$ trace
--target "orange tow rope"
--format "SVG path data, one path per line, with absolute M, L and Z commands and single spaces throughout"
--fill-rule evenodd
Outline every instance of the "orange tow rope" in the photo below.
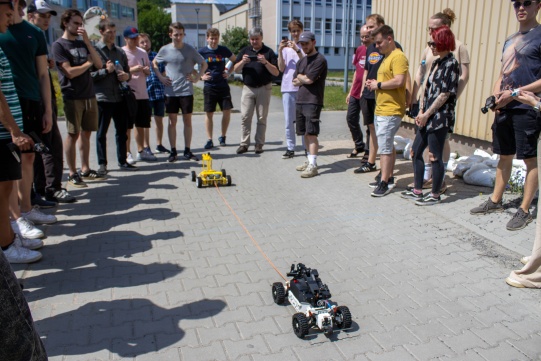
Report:
M 235 212 L 223 195 L 218 186 L 216 181 L 215 183 L 215 187 L 219 194 L 222 199 L 231 212 L 235 217 L 240 225 L 249 237 L 255 246 L 267 261 L 274 269 L 280 276 L 285 282 L 287 279 L 278 269 L 270 259 L 265 253 L 243 223 L 239 216 Z

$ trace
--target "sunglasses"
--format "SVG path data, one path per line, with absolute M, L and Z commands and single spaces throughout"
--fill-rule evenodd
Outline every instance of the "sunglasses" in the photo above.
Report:
M 517 1 L 515 1 L 513 2 L 513 6 L 515 9 L 519 9 L 522 5 L 525 8 L 529 7 L 534 2 L 531 0 L 527 0 L 523 2 L 522 3 Z
M 439 28 L 437 27 L 427 27 L 426 30 L 427 32 L 431 32 Z
M 436 43 L 432 41 L 428 41 L 430 42 L 427 42 L 427 46 L 433 48 L 431 47 L 435 48 L 436 47 Z

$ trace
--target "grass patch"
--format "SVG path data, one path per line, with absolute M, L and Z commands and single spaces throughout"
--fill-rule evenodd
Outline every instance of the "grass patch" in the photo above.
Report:
M 344 78 L 344 74 L 343 70 L 329 70 L 327 74 L 327 78 L 340 79 L 342 82 Z M 348 73 L 348 80 L 350 83 L 353 79 L 353 71 L 350 70 Z
M 347 105 L 345 101 L 347 94 L 343 92 L 343 86 L 326 86 L 325 89 L 324 100 L 324 104 L 323 111 L 347 110 Z M 272 95 L 282 98 L 280 86 L 272 86 Z

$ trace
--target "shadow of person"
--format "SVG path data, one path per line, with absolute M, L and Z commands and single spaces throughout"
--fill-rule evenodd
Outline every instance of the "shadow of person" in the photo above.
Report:
M 69 294 L 78 294 L 99 291 L 109 288 L 123 288 L 156 283 L 175 276 L 183 271 L 183 267 L 173 263 L 148 262 L 148 258 L 138 263 L 128 259 L 132 258 L 136 255 L 151 250 L 153 241 L 160 240 L 160 246 L 166 246 L 183 235 L 181 231 L 163 232 L 144 236 L 132 231 L 116 231 L 105 233 L 93 234 L 84 238 L 47 246 L 43 250 L 45 257 L 43 261 L 33 265 L 32 272 L 24 279 L 25 295 L 29 302 L 41 300 L 58 295 Z M 50 272 L 46 270 L 55 270 Z
M 221 300 L 214 300 L 204 299 L 170 309 L 163 308 L 146 299 L 137 298 L 121 300 L 92 302 L 86 304 L 75 310 L 66 312 L 35 322 L 36 328 L 41 336 L 50 357 L 65 355 L 85 355 L 107 350 L 122 357 L 133 357 L 159 351 L 181 340 L 185 334 L 179 323 L 184 320 L 194 320 L 207 318 L 216 315 L 225 308 L 226 303 Z

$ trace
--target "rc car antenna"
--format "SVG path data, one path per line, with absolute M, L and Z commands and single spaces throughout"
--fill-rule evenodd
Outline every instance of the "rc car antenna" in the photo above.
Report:
M 251 234 L 242 221 L 227 201 L 221 192 L 218 186 L 217 182 L 214 182 L 216 190 L 217 190 L 220 196 L 233 215 L 234 215 L 240 225 L 249 237 L 255 246 L 271 266 L 280 276 L 285 282 L 288 279 L 282 274 L 271 260 L 265 253 Z

